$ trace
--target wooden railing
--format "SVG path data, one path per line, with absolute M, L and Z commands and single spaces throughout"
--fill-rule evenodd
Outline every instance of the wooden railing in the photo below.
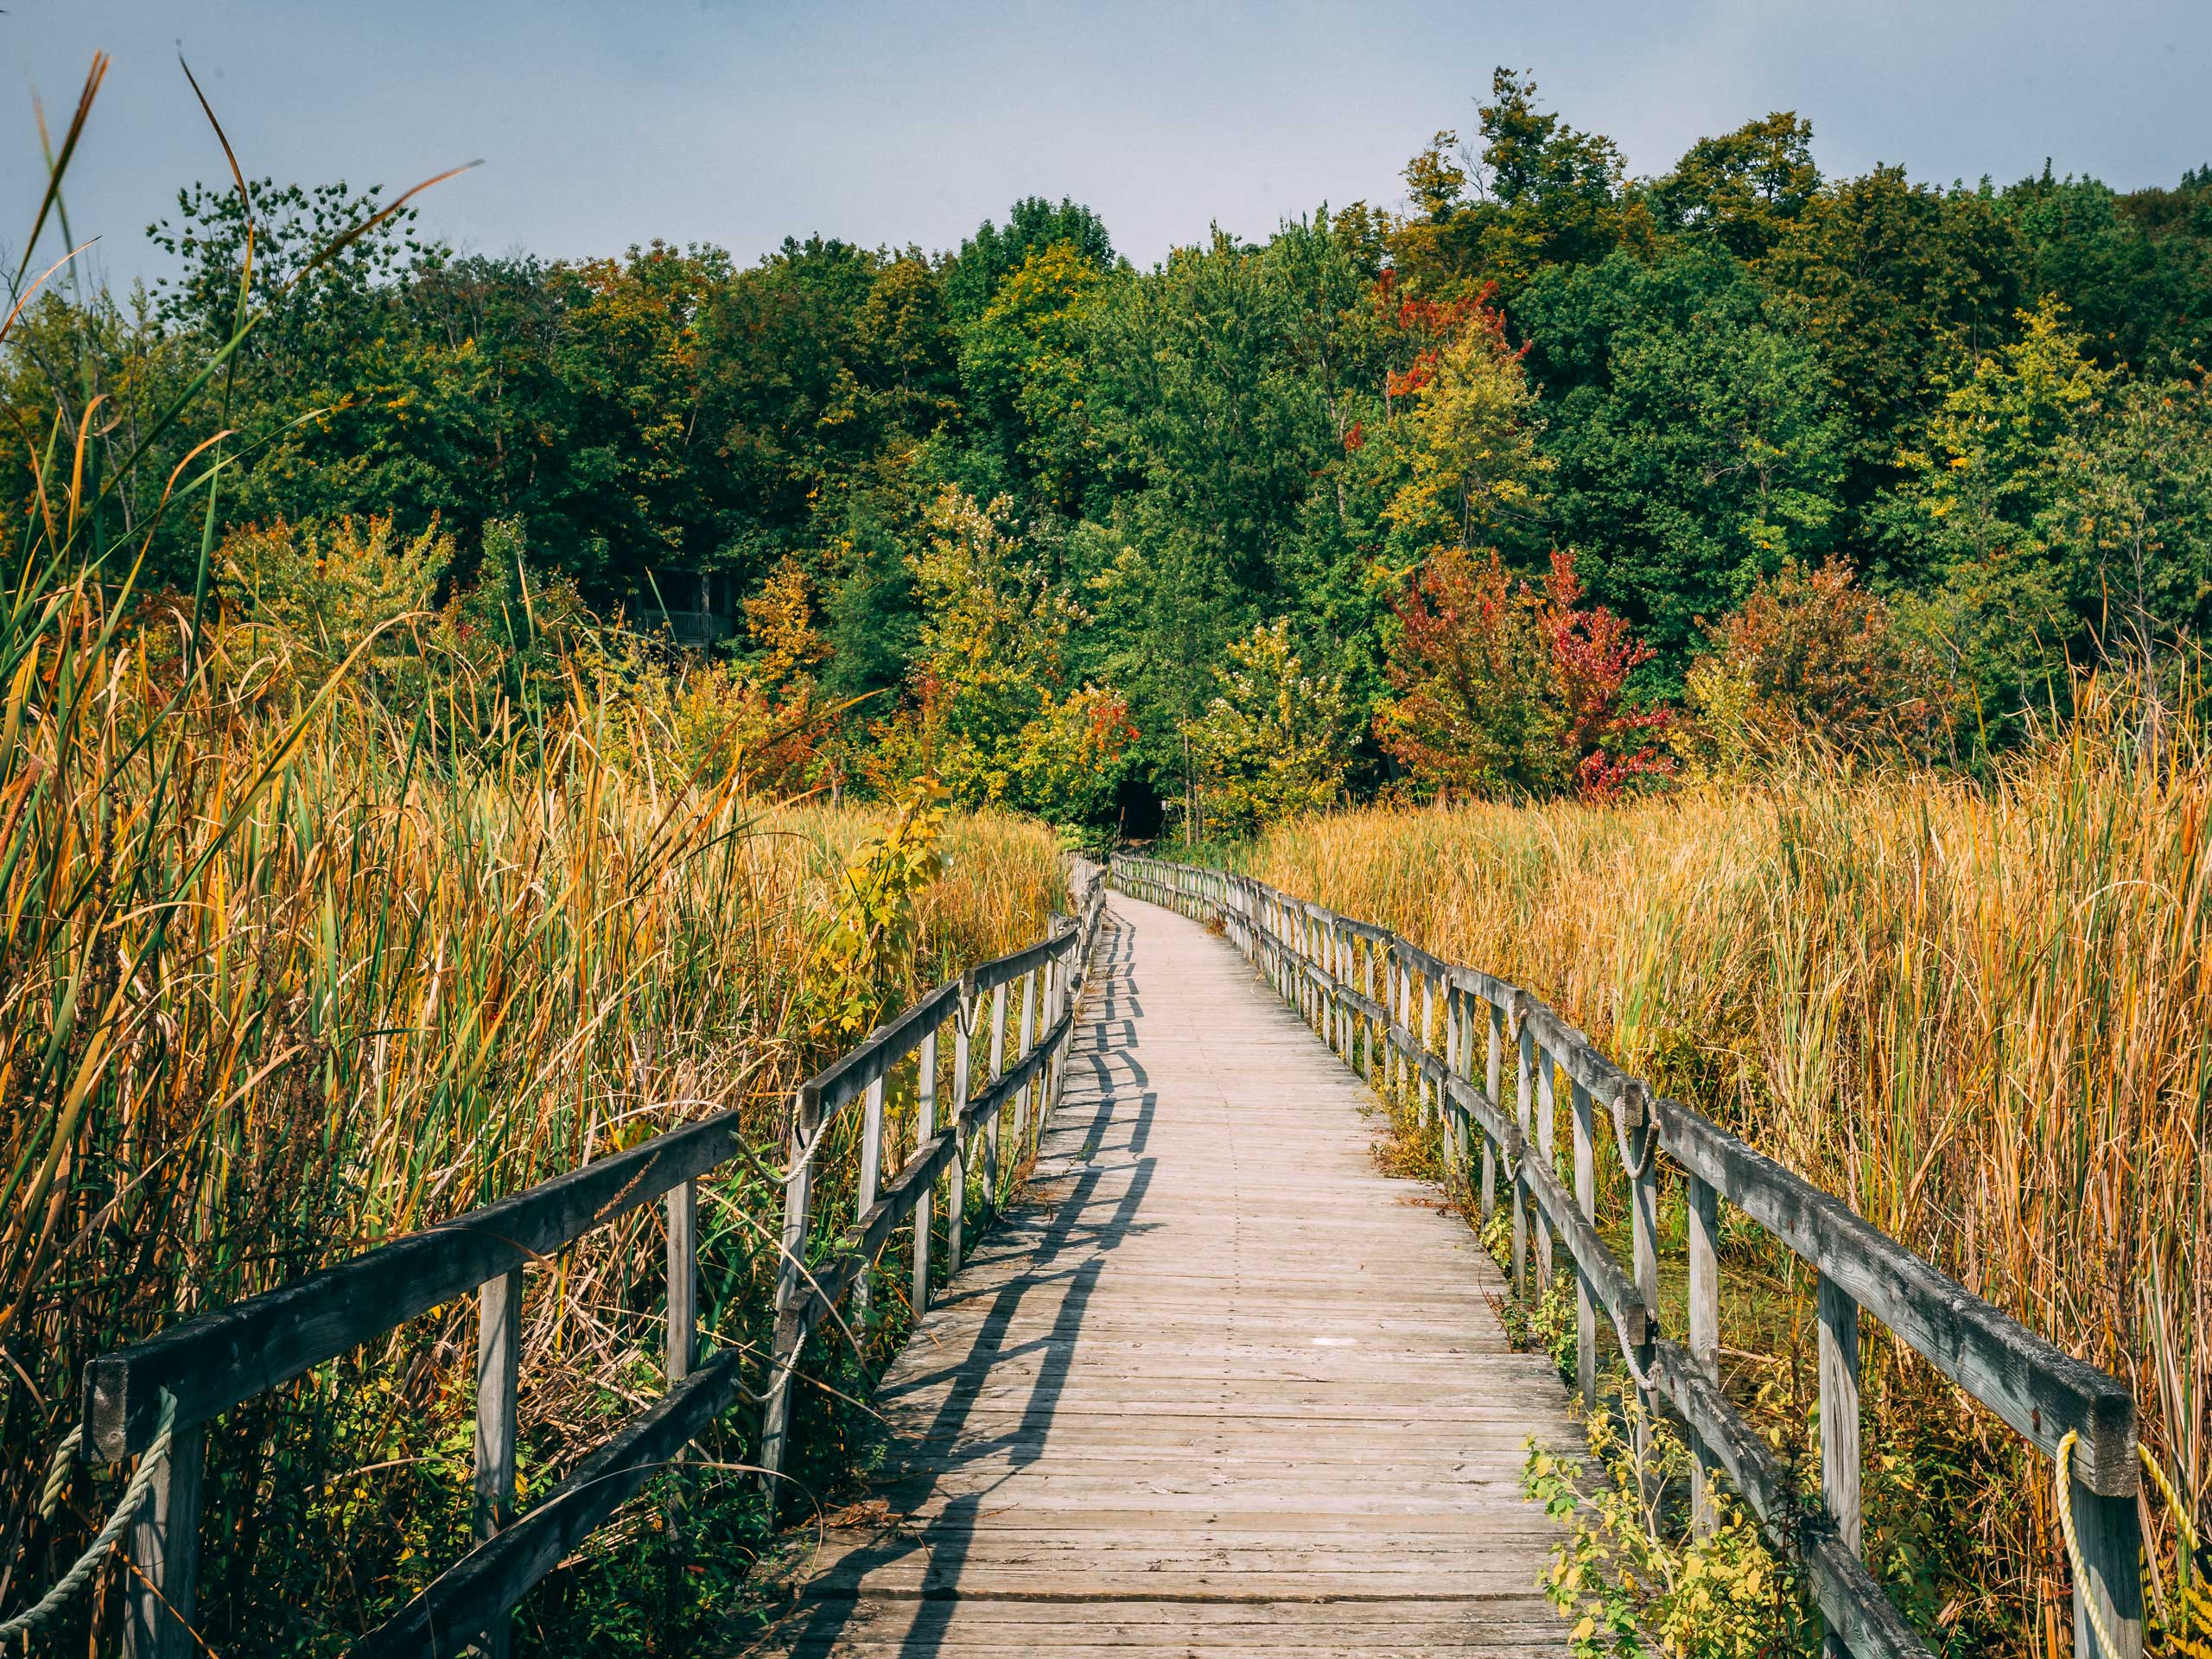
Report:
M 1601 1310 L 1639 1389 L 1681 1422 L 1698 1462 L 1692 1499 L 1695 1525 L 1711 1526 L 1707 1470 L 1724 1470 L 1767 1531 L 1802 1564 L 1828 1630 L 1829 1650 L 1862 1659 L 1929 1659 L 1927 1648 L 1861 1560 L 1859 1316 L 1862 1309 L 2048 1456 L 2073 1434 L 2071 1504 L 2086 1580 L 2075 1583 L 2075 1652 L 2083 1659 L 2139 1659 L 2143 1635 L 2135 1402 L 2125 1385 L 2039 1338 L 1779 1164 L 1613 1065 L 1585 1036 L 1526 990 L 1244 876 L 1121 855 L 1111 865 L 1118 888 L 1217 924 L 1342 1058 L 1377 1085 L 1408 1089 L 1441 1121 L 1455 1175 L 1478 1187 L 1485 1222 L 1507 1184 L 1514 1287 L 1528 1294 L 1532 1224 L 1537 1287 L 1549 1283 L 1556 1246 L 1564 1246 L 1576 1279 L 1578 1385 L 1586 1403 L 1596 1404 Z M 1719 1386 L 1719 1203 L 1726 1199 L 1816 1272 L 1821 1491 L 1813 1502 Z M 1678 1342 L 1657 1329 L 1656 1154 L 1677 1166 L 1688 1195 L 1688 1330 Z M 1632 1263 L 1624 1269 L 1594 1229 L 1599 1111 L 1607 1114 L 1630 1187 Z M 1571 1194 L 1558 1172 L 1555 1102 L 1562 1077 L 1572 1103 Z M 1501 1108 L 1506 1049 L 1515 1050 L 1515 1115 Z M 2113 1644 L 2100 1638 L 2091 1599 Z
M 125 1651 L 135 1659 L 180 1659 L 203 1650 L 193 1633 L 205 1425 L 238 1403 L 279 1386 L 431 1309 L 476 1293 L 479 1328 L 474 1485 L 476 1547 L 356 1648 L 364 1656 L 505 1654 L 510 1613 L 525 1592 L 744 1394 L 761 1357 L 741 1345 L 698 1356 L 696 1218 L 697 1179 L 743 1153 L 734 1108 L 96 1359 L 84 1376 L 83 1455 L 95 1462 L 138 1455 L 155 1440 L 164 1393 L 175 1401 L 168 1456 L 129 1538 L 134 1591 L 126 1618 Z M 797 1090 L 760 1463 L 773 1475 L 786 1447 L 791 1389 L 804 1333 L 849 1294 L 865 1296 L 868 1270 L 899 1225 L 912 1221 L 915 1310 L 928 1304 L 931 1200 L 938 1176 L 950 1171 L 947 1274 L 958 1268 L 969 1148 L 983 1146 L 988 1205 L 1000 1201 L 1001 1120 L 1010 1115 L 1017 1144 L 1035 1135 L 1056 1099 L 1105 893 L 1100 870 L 1078 861 L 1071 869 L 1071 910 L 1039 942 L 940 986 Z M 658 1198 L 665 1202 L 668 1275 L 665 1392 L 519 1516 L 515 1505 L 516 1404 L 524 1267 Z M 818 1263 L 808 1263 L 810 1186 L 830 1125 L 855 1101 L 861 1102 L 860 1188 L 856 1217 Z M 918 1143 L 887 1184 L 881 1180 L 887 1083 L 911 1056 L 914 1060 Z M 956 1027 L 949 1121 L 937 1128 L 938 1034 L 947 1021 Z M 988 1072 L 971 1099 L 969 1045 L 988 993 Z M 1008 992 L 1020 987 L 1017 1053 L 1007 1064 Z

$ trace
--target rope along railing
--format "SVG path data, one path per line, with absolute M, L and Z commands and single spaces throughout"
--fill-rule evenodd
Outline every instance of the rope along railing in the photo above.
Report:
M 765 1400 L 760 1465 L 772 1480 L 786 1451 L 791 1389 L 804 1334 L 849 1297 L 866 1297 L 868 1270 L 900 1225 L 912 1223 L 915 1312 L 930 1302 L 932 1203 L 940 1175 L 949 1177 L 944 1275 L 958 1269 L 970 1162 L 981 1147 L 986 1225 L 1056 1103 L 1105 895 L 1103 871 L 1078 860 L 1070 871 L 1070 910 L 1039 942 L 940 986 L 795 1092 L 774 1337 L 764 1393 L 755 1393 L 761 1357 L 741 1344 L 699 1356 L 696 1206 L 699 1178 L 747 1154 L 734 1108 L 94 1360 L 84 1375 L 81 1454 L 91 1462 L 143 1456 L 127 1502 L 131 1582 L 123 1650 L 133 1659 L 181 1659 L 203 1650 L 194 1631 L 199 1501 L 207 1424 L 241 1402 L 276 1388 L 432 1309 L 474 1293 L 478 1305 L 474 1500 L 476 1547 L 356 1647 L 362 1656 L 505 1654 L 510 1614 L 524 1593 L 741 1396 Z M 526 1510 L 517 1514 L 515 1457 L 523 1268 L 658 1198 L 666 1205 L 666 1391 Z M 855 1223 L 824 1242 L 811 1233 L 809 1197 L 832 1122 L 860 1102 L 860 1187 Z M 917 1100 L 913 1149 L 886 1183 L 886 1088 L 895 1081 Z M 971 1091 L 971 1047 L 988 1034 L 988 1073 Z M 938 1064 L 942 1027 L 955 1029 L 950 1079 Z M 936 1105 L 949 1080 L 952 1106 L 941 1128 Z M 1015 1156 L 1001 1160 L 1002 1124 L 1015 1141 Z
M 1724 1471 L 1770 1535 L 1800 1562 L 1827 1628 L 1829 1652 L 1864 1659 L 1928 1659 L 1928 1649 L 1862 1561 L 1859 1319 L 1862 1309 L 2045 1454 L 2059 1460 L 2075 1564 L 2075 1652 L 2083 1659 L 2139 1659 L 2143 1638 L 2135 1402 L 2125 1385 L 2039 1338 L 1785 1168 L 1615 1065 L 1556 1013 L 1516 985 L 1430 955 L 1384 929 L 1343 917 L 1245 876 L 1117 855 L 1112 878 L 1122 891 L 1222 925 L 1228 937 L 1341 1058 L 1377 1086 L 1408 1090 L 1426 1122 L 1440 1121 L 1453 1178 L 1478 1189 L 1485 1224 L 1503 1196 L 1510 1206 L 1512 1281 L 1518 1295 L 1548 1286 L 1562 1247 L 1575 1276 L 1578 1387 L 1586 1404 L 1596 1405 L 1602 1312 L 1638 1389 L 1681 1422 L 1694 1455 L 1693 1523 L 1711 1528 L 1710 1471 Z M 1802 1497 L 1789 1470 L 1719 1388 L 1719 1202 L 1725 1198 L 1816 1271 L 1821 1482 L 1818 1502 Z M 1671 1160 L 1685 1184 L 1688 1215 L 1688 1328 L 1679 1341 L 1658 1330 L 1657 1154 Z M 1632 1262 L 1624 1269 L 1596 1231 L 1597 1113 L 1605 1112 L 1629 1186 Z M 1562 1087 L 1570 1099 L 1572 1192 L 1560 1173 L 1556 1102 Z M 1507 1053 L 1512 1053 L 1514 1114 L 1503 1107 Z

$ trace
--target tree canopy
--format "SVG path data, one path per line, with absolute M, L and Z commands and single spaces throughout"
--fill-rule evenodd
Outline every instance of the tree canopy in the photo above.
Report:
M 48 292 L 33 302 L 0 366 L 0 397 L 19 447 L 98 406 L 96 461 L 134 454 L 133 423 L 180 386 L 181 364 L 235 326 L 251 226 L 251 304 L 267 316 L 188 421 L 141 453 L 112 499 L 160 582 L 227 594 L 238 562 L 202 573 L 200 523 L 156 511 L 175 460 L 221 429 L 238 457 L 216 502 L 218 538 L 262 533 L 268 547 L 338 545 L 374 520 L 393 547 L 447 549 L 423 580 L 440 594 L 475 581 L 493 530 L 604 616 L 706 615 L 734 666 L 788 680 L 803 637 L 806 684 L 836 729 L 817 766 L 855 786 L 931 767 L 961 791 L 1109 829 L 1213 793 L 1224 818 L 1382 789 L 1614 787 L 1663 769 L 1638 761 L 1696 687 L 1801 684 L 1763 668 L 1694 671 L 1857 606 L 1910 640 L 1836 660 L 1911 664 L 1910 708 L 1946 683 L 1985 749 L 2073 667 L 2195 637 L 2212 599 L 2212 493 L 2203 361 L 2212 323 L 2212 173 L 2133 193 L 2071 175 L 1947 187 L 1888 167 L 1825 178 L 1807 122 L 1778 111 L 1695 143 L 1666 172 L 1636 178 L 1612 141 L 1547 107 L 1531 75 L 1499 69 L 1465 141 L 1446 130 L 1407 165 L 1403 206 L 1323 205 L 1255 244 L 1217 231 L 1139 270 L 1082 203 L 1032 195 L 943 252 L 795 237 L 749 267 L 716 249 L 654 244 L 593 259 L 463 257 L 418 235 L 404 211 L 312 270 L 311 253 L 379 204 L 349 186 L 188 186 L 154 235 L 177 270 L 150 293 Z M 1574 652 L 1606 656 L 1602 716 L 1573 706 Z M 1487 707 L 1495 729 L 1449 738 Z

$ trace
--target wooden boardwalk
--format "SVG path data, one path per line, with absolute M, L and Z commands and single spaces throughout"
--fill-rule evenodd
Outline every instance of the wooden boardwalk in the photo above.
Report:
M 1366 1092 L 1228 945 L 1174 912 L 1117 894 L 1098 948 L 1096 976 L 1031 1203 L 1007 1216 L 922 1323 L 878 1392 L 893 1435 L 879 1497 L 833 1525 L 794 1610 L 749 1653 L 814 1656 L 1255 1653 L 1564 1655 L 1567 1626 L 1533 1587 L 1560 1530 L 1517 1490 L 1526 1437 L 1579 1446 L 1565 1392 L 1547 1357 L 1510 1352 L 1489 1299 L 1503 1290 L 1497 1269 L 1433 1189 L 1376 1172 Z

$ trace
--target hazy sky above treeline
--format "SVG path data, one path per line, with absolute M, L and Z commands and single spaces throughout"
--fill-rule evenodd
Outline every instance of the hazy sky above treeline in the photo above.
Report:
M 30 105 L 35 91 L 59 130 L 96 48 L 116 60 L 71 179 L 72 230 L 102 235 L 99 267 L 114 281 L 162 269 L 143 233 L 187 181 L 224 177 L 224 162 L 176 62 L 181 49 L 198 73 L 251 177 L 404 187 L 462 160 L 486 164 L 423 198 L 425 227 L 467 251 L 590 256 L 652 238 L 719 243 L 748 262 L 791 234 L 947 248 L 1022 194 L 1073 195 L 1102 213 L 1120 250 L 1145 264 L 1218 224 L 1250 238 L 1322 201 L 1402 204 L 1402 165 L 1440 127 L 1471 134 L 1493 65 L 1532 69 L 1546 105 L 1619 142 L 1635 173 L 1662 172 L 1691 142 L 1781 107 L 1811 119 L 1818 161 L 1831 176 L 1899 161 L 1920 179 L 2010 181 L 2052 164 L 2125 188 L 2164 183 L 2212 159 L 2212 6 L 2202 0 L 1682 0 L 1318 3 L 850 3 L 838 0 L 7 0 L 0 43 L 0 250 L 16 251 L 44 181 Z

